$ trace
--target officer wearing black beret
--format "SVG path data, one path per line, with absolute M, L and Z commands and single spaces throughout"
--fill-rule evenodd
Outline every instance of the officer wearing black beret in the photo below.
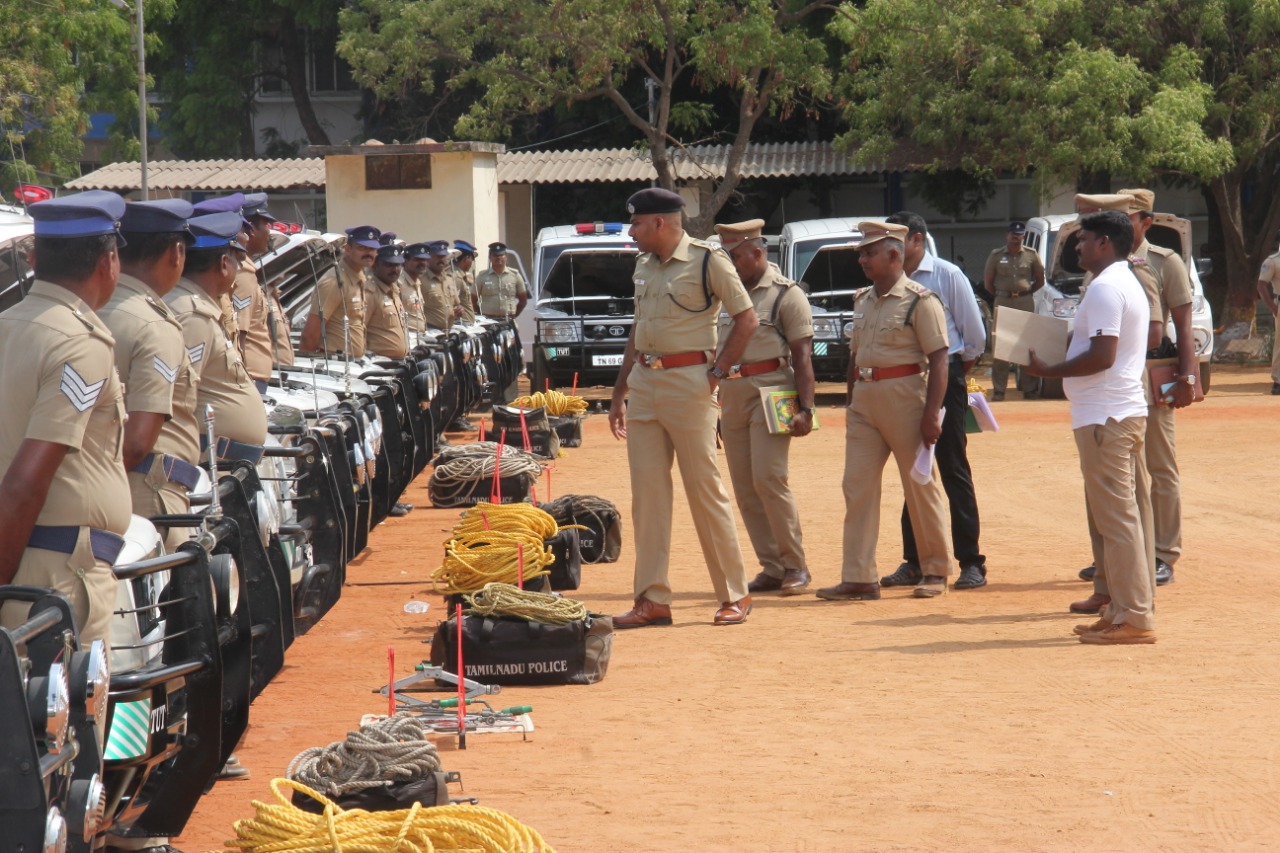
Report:
M 507 246 L 499 241 L 489 244 L 489 260 L 490 268 L 477 277 L 476 286 L 478 291 L 480 312 L 489 317 L 500 319 L 509 319 L 519 315 L 526 306 L 528 298 L 527 286 L 520 272 L 507 266 Z
M 742 624 L 751 610 L 747 576 L 730 504 L 717 464 L 715 443 L 717 386 L 741 356 L 758 323 L 753 304 L 726 252 L 714 245 L 688 236 L 682 224 L 683 198 L 666 189 L 651 188 L 633 194 L 626 204 L 631 220 L 630 235 L 641 251 L 634 270 L 635 318 L 611 401 L 609 420 L 614 437 L 626 440 L 631 479 L 635 538 L 635 601 L 632 610 L 613 619 L 616 628 L 670 625 L 672 592 L 668 579 L 673 494 L 670 470 L 673 455 L 678 456 L 683 484 L 719 605 L 715 625 Z M 717 354 L 719 316 L 722 308 L 733 318 L 727 337 Z

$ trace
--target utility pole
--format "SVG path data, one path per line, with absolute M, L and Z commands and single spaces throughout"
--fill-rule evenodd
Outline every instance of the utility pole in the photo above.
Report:
M 141 200 L 149 200 L 148 176 L 148 135 L 145 48 L 144 0 L 134 0 L 136 46 L 139 104 L 139 133 L 141 178 L 140 182 Z M 123 0 L 109 0 L 113 6 L 130 12 L 130 6 Z

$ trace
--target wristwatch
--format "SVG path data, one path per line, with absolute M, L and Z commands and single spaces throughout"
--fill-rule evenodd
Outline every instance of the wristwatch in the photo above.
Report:
M 1195 378 L 1194 374 L 1186 374 L 1184 375 L 1175 376 L 1175 381 L 1178 382 L 1184 383 L 1191 386 L 1195 386 Z
M 797 406 L 797 412 L 806 413 L 812 415 L 813 410 L 813 406 Z
M 708 373 L 719 380 L 724 380 L 729 375 L 726 371 L 718 366 L 713 364 L 713 366 L 708 369 Z

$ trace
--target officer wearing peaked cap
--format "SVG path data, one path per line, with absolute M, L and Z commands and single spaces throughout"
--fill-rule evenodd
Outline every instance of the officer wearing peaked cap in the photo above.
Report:
M 426 262 L 430 255 L 430 251 L 426 243 L 415 243 L 405 246 L 405 262 L 401 270 L 399 281 L 400 297 L 405 309 L 409 331 L 415 334 L 425 332 L 427 328 L 421 284 L 421 277 L 427 266 Z
M 271 223 L 277 221 L 267 208 L 267 193 L 245 194 L 245 202 L 239 213 L 245 221 L 244 236 L 245 256 L 239 259 L 235 282 L 229 296 L 236 319 L 238 336 L 235 340 L 243 355 L 245 366 L 260 392 L 264 393 L 274 365 L 292 363 L 292 349 L 287 333 L 282 336 L 272 332 L 273 314 L 281 310 L 271 300 L 260 278 L 255 259 L 265 254 L 270 248 Z M 287 361 L 279 359 L 287 353 Z
M 1034 313 L 1034 294 L 1044 286 L 1045 274 L 1043 263 L 1036 251 L 1023 245 L 1023 237 L 1026 230 L 1024 222 L 1014 221 L 1009 224 L 1004 247 L 992 251 L 987 260 L 984 275 L 984 287 L 993 298 L 995 306 Z M 992 369 L 993 401 L 1000 401 L 1005 398 L 1010 362 L 994 360 Z M 1041 381 L 1018 369 L 1017 385 L 1027 399 L 1039 397 Z
M 479 311 L 475 282 L 474 264 L 478 253 L 470 243 L 464 240 L 455 240 L 453 250 L 451 254 L 452 272 L 458 299 L 463 309 L 459 318 L 463 324 L 473 324 Z
M 457 306 L 452 279 L 448 272 L 449 245 L 445 240 L 426 242 L 425 269 L 420 279 L 424 304 L 425 320 L 428 328 L 449 330 L 461 312 L 456 310 Z
M 714 226 L 750 296 L 759 322 L 734 371 L 720 384 L 721 430 L 735 498 L 762 571 L 748 584 L 750 593 L 777 591 L 784 595 L 795 595 L 808 588 L 810 576 L 803 547 L 798 509 L 788 481 L 789 448 L 792 436 L 806 436 L 813 427 L 814 381 L 811 358 L 813 332 L 811 310 L 806 295 L 769 262 L 762 233 L 764 220 L 758 219 Z M 796 390 L 798 408 L 788 433 L 771 433 L 760 389 L 775 386 Z
M 525 308 L 528 298 L 527 286 L 520 272 L 507 266 L 508 247 L 499 241 L 489 245 L 489 258 L 490 268 L 477 277 L 476 282 L 480 312 L 486 316 L 498 319 L 508 319 L 518 316 Z
M 713 623 L 725 625 L 745 623 L 751 608 L 746 572 L 730 505 L 717 465 L 715 444 L 716 388 L 740 358 L 758 323 L 753 304 L 726 253 L 712 244 L 691 238 L 684 230 L 681 211 L 684 201 L 678 194 L 655 187 L 633 194 L 626 205 L 631 217 L 630 235 L 641 251 L 634 270 L 635 318 L 610 403 L 609 422 L 614 437 L 626 440 L 632 490 L 636 552 L 633 609 L 613 619 L 615 627 L 630 628 L 671 624 L 669 569 L 673 493 L 670 470 L 673 457 L 677 458 L 691 514 L 719 605 Z M 717 353 L 720 308 L 733 318 L 726 338 Z
M 364 225 L 346 229 L 347 238 L 341 262 L 325 273 L 317 283 L 310 312 L 301 336 L 300 347 L 303 352 L 323 352 L 357 359 L 363 357 L 365 350 L 365 307 L 364 292 L 367 274 L 375 259 L 381 233 L 375 226 Z M 344 334 L 344 322 L 348 331 Z
M 125 386 L 124 402 L 128 417 L 124 434 L 123 459 L 128 475 L 134 513 L 145 517 L 188 512 L 188 494 L 198 482 L 199 425 L 196 414 L 197 398 L 196 375 L 184 342 L 183 327 L 164 300 L 177 284 L 183 271 L 188 243 L 194 241 L 186 222 L 193 212 L 191 203 L 178 199 L 128 203 L 120 226 L 128 244 L 120 250 L 121 272 L 116 292 L 100 313 L 115 338 L 115 364 Z M 188 529 L 170 528 L 165 540 L 172 550 L 188 538 Z
M 875 561 L 883 469 L 892 454 L 902 478 L 908 511 L 916 541 L 921 577 L 912 594 L 925 599 L 946 593 L 951 561 L 945 504 L 937 472 L 931 460 L 926 483 L 911 475 L 920 449 L 935 444 L 942 430 L 941 408 L 948 378 L 948 337 L 944 308 L 934 292 L 906 277 L 903 264 L 908 225 L 863 221 L 857 226 L 864 238 L 857 244 L 860 265 L 873 285 L 855 293 L 850 345 L 845 465 L 843 483 L 846 506 L 843 540 L 842 583 L 818 591 L 818 596 L 830 600 L 879 600 L 880 584 Z
M 0 422 L 0 582 L 55 588 L 71 600 L 82 647 L 96 639 L 108 644 L 117 586 L 111 570 L 130 521 L 129 488 L 122 461 L 125 414 L 121 384 L 113 362 L 114 337 L 95 312 L 110 300 L 119 275 L 118 224 L 126 203 L 114 193 L 94 191 L 33 204 L 28 210 L 34 220 L 36 280 L 26 298 L 0 315 L 0 388 L 4 388 L 5 404 Z M 0 623 L 11 629 L 24 620 L 30 605 L 11 601 L 0 608 Z
M 405 247 L 392 244 L 381 247 L 378 251 L 366 289 L 366 337 L 368 350 L 378 356 L 396 359 L 404 358 L 408 353 L 408 330 L 406 326 L 404 306 L 400 298 L 398 282 L 406 260 Z
M 245 194 L 238 192 L 227 195 L 206 199 L 195 204 L 193 212 L 195 216 L 204 216 L 216 213 L 233 213 L 240 217 L 244 227 L 248 229 L 249 223 L 243 216 L 243 208 L 246 201 Z M 218 301 L 221 314 L 220 320 L 225 336 L 239 347 L 243 330 L 241 327 L 239 313 L 232 298 L 232 292 L 227 292 Z
M 197 412 L 202 413 L 207 405 L 213 408 L 219 458 L 242 459 L 256 464 L 261 457 L 267 429 L 265 410 L 260 397 L 244 366 L 239 350 L 225 335 L 218 320 L 217 298 L 233 287 L 237 261 L 233 249 L 240 234 L 241 222 L 238 214 L 227 212 L 197 217 L 188 222 L 195 240 L 188 249 L 182 278 L 166 300 L 183 326 L 185 346 L 198 378 Z

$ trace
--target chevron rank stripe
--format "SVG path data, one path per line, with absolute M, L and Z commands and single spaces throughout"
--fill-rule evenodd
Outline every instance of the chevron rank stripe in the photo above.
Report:
M 205 343 L 202 342 L 194 346 L 187 348 L 188 354 L 193 365 L 199 363 L 203 358 L 205 350 Z
M 137 701 L 117 704 L 114 708 L 112 721 L 103 757 L 107 760 L 118 760 L 139 758 L 147 753 L 150 733 L 151 699 L 144 699 Z
M 75 369 L 70 363 L 65 363 L 59 388 L 62 392 L 79 412 L 86 412 L 95 405 L 100 394 L 106 383 L 106 378 L 93 383 L 87 382 Z
M 156 371 L 170 384 L 174 383 L 177 371 L 177 367 L 170 367 L 157 355 L 153 357 L 153 365 Z
M 251 297 L 238 298 L 233 295 L 231 300 L 236 311 L 242 311 L 250 305 L 252 301 Z

